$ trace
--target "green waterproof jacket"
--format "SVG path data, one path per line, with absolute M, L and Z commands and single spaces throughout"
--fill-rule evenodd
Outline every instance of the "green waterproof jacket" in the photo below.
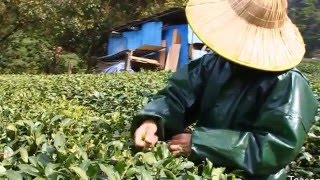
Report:
M 216 54 L 210 54 L 193 61 L 172 75 L 167 85 L 134 119 L 132 127 L 132 132 L 146 119 L 150 118 L 155 119 L 159 127 L 158 134 L 161 140 L 169 139 L 176 134 L 183 133 L 186 127 L 196 122 L 196 126 L 192 134 L 192 152 L 191 157 L 194 161 L 208 159 L 217 166 L 221 166 L 233 169 L 243 169 L 250 177 L 268 177 L 268 179 L 283 179 L 285 171 L 282 169 L 293 160 L 299 152 L 314 121 L 317 108 L 317 100 L 303 75 L 296 69 L 278 73 L 261 71 L 247 68 L 233 63 Z

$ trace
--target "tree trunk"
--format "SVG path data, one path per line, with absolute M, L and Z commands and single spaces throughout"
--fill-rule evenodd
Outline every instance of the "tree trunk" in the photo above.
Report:
M 97 57 L 96 59 L 97 54 L 96 54 L 98 49 L 105 43 L 108 36 L 108 33 L 102 33 L 101 37 L 98 40 L 93 37 L 94 40 L 88 49 L 88 50 L 85 57 L 86 57 L 87 72 L 90 73 L 96 66 L 98 62 L 97 61 Z M 106 32 L 108 32 L 107 30 Z M 99 55 L 101 55 L 100 53 Z
M 95 47 L 94 41 L 90 46 L 88 49 L 88 50 L 85 56 L 86 60 L 87 70 L 86 69 L 87 73 L 90 73 L 94 67 L 94 61 L 92 57 L 94 53 L 95 49 L 94 47 Z

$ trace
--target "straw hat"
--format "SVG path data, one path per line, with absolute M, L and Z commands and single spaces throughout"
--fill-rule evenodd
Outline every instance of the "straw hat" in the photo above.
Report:
M 305 50 L 305 45 L 298 29 L 291 21 L 287 15 L 287 0 L 190 0 L 187 6 L 186 11 L 187 17 L 190 25 L 193 30 L 204 43 L 216 52 L 227 59 L 239 64 L 257 69 L 269 71 L 281 71 L 290 69 L 299 64 L 304 56 Z

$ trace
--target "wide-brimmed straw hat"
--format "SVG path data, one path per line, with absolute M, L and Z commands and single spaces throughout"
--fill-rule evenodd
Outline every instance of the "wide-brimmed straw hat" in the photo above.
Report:
M 287 0 L 190 0 L 187 6 L 186 11 L 188 21 L 192 29 L 203 42 L 214 51 L 229 60 L 239 64 L 257 69 L 269 71 L 284 71 L 292 68 L 300 63 L 305 53 L 305 45 L 302 37 L 297 27 L 291 21 L 287 15 Z

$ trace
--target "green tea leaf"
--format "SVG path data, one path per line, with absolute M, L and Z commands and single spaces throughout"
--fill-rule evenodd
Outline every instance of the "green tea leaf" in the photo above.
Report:
M 46 143 L 45 142 L 42 146 L 41 150 L 43 153 L 47 153 L 52 155 L 56 150 L 55 149 L 53 146 L 49 145 Z
M 126 161 L 122 161 L 124 162 L 118 162 L 115 167 L 114 167 L 116 171 L 120 174 L 123 174 L 127 168 L 129 165 L 130 167 L 130 162 Z
M 39 174 L 39 170 L 36 168 L 30 165 L 26 164 L 22 164 L 18 165 L 19 169 L 23 172 L 29 174 L 33 176 L 38 176 Z
M 29 162 L 35 167 L 39 166 L 38 165 L 37 157 L 33 156 L 29 156 Z
M 88 160 L 84 160 L 80 165 L 79 167 L 85 171 L 87 171 L 89 167 L 91 164 L 92 163 Z
M 14 155 L 14 151 L 9 147 L 7 145 L 4 149 L 4 159 L 10 158 L 10 157 Z
M 89 178 L 84 170 L 79 167 L 73 166 L 69 168 L 69 169 L 73 171 L 83 180 L 88 180 Z
M 55 173 L 56 173 L 55 169 L 61 166 L 60 164 L 55 164 L 49 163 L 45 168 L 45 173 L 46 177 L 48 177 L 54 174 Z
M 159 144 L 159 145 L 156 149 L 156 155 L 162 159 L 168 158 L 170 156 L 170 152 L 168 148 L 166 143 L 162 142 L 160 143 Z
M 113 168 L 104 166 L 103 164 L 99 164 L 99 166 L 102 172 L 103 172 L 107 175 L 108 179 L 113 180 L 119 180 L 121 179 L 120 176 Z
M 157 162 L 157 161 L 153 153 L 152 152 L 148 152 L 148 153 L 143 154 L 143 161 L 150 165 L 156 164 Z
M 211 161 L 207 159 L 206 160 L 206 165 L 204 166 L 203 173 L 202 173 L 204 176 L 211 177 L 211 173 L 213 168 L 213 165 Z
M 178 169 L 181 170 L 189 169 L 193 167 L 194 167 L 194 163 L 190 161 L 186 162 L 182 162 L 179 166 Z
M 55 116 L 50 120 L 54 122 L 55 122 L 55 121 L 63 119 L 64 116 L 62 115 L 57 115 Z
M 20 153 L 22 160 L 26 163 L 28 163 L 28 156 L 29 158 L 28 153 L 26 149 L 27 148 L 22 147 L 21 149 L 20 147 Z
M 22 176 L 19 172 L 10 170 L 7 170 L 6 173 L 6 177 L 10 180 L 23 180 Z
M 46 141 L 46 138 L 47 136 L 43 134 L 40 134 L 36 136 L 36 145 L 39 146 Z
M 8 132 L 7 133 L 8 137 L 12 138 L 10 139 L 15 139 L 17 135 L 17 132 L 18 130 L 14 124 L 9 124 L 6 128 Z
M 1 165 L 0 166 L 0 176 L 5 175 L 7 170 L 6 169 L 6 168 Z
M 45 178 L 41 177 L 39 177 L 39 176 L 34 179 L 35 180 L 47 180 Z
M 88 160 L 88 156 L 86 151 L 81 148 L 79 148 L 79 151 L 81 156 L 84 160 Z
M 138 172 L 139 174 L 139 170 L 135 167 L 132 167 L 128 169 L 126 173 L 126 176 L 131 177 L 135 176 Z
M 141 179 L 146 180 L 153 180 L 153 178 L 150 172 L 145 169 L 145 167 L 138 167 L 139 171 L 140 176 L 141 174 Z
M 54 136 L 54 145 L 58 150 L 60 149 L 64 149 L 65 147 L 66 140 L 64 136 L 60 133 L 56 134 Z
M 8 130 L 16 132 L 18 131 L 15 125 L 14 124 L 10 124 L 5 128 Z
M 44 168 L 46 165 L 47 167 L 47 164 L 51 162 L 51 160 L 49 156 L 45 154 L 41 153 L 37 155 L 37 159 L 38 163 L 39 164 Z
M 225 170 L 225 168 L 213 168 L 213 170 L 211 172 L 211 177 L 218 177 L 219 178 L 222 174 L 223 176 L 223 174 Z
M 190 180 L 201 180 L 203 179 L 199 176 L 195 174 L 188 172 L 187 175 L 187 179 Z
M 170 170 L 164 169 L 163 170 L 167 177 L 168 178 L 176 180 L 177 178 Z

